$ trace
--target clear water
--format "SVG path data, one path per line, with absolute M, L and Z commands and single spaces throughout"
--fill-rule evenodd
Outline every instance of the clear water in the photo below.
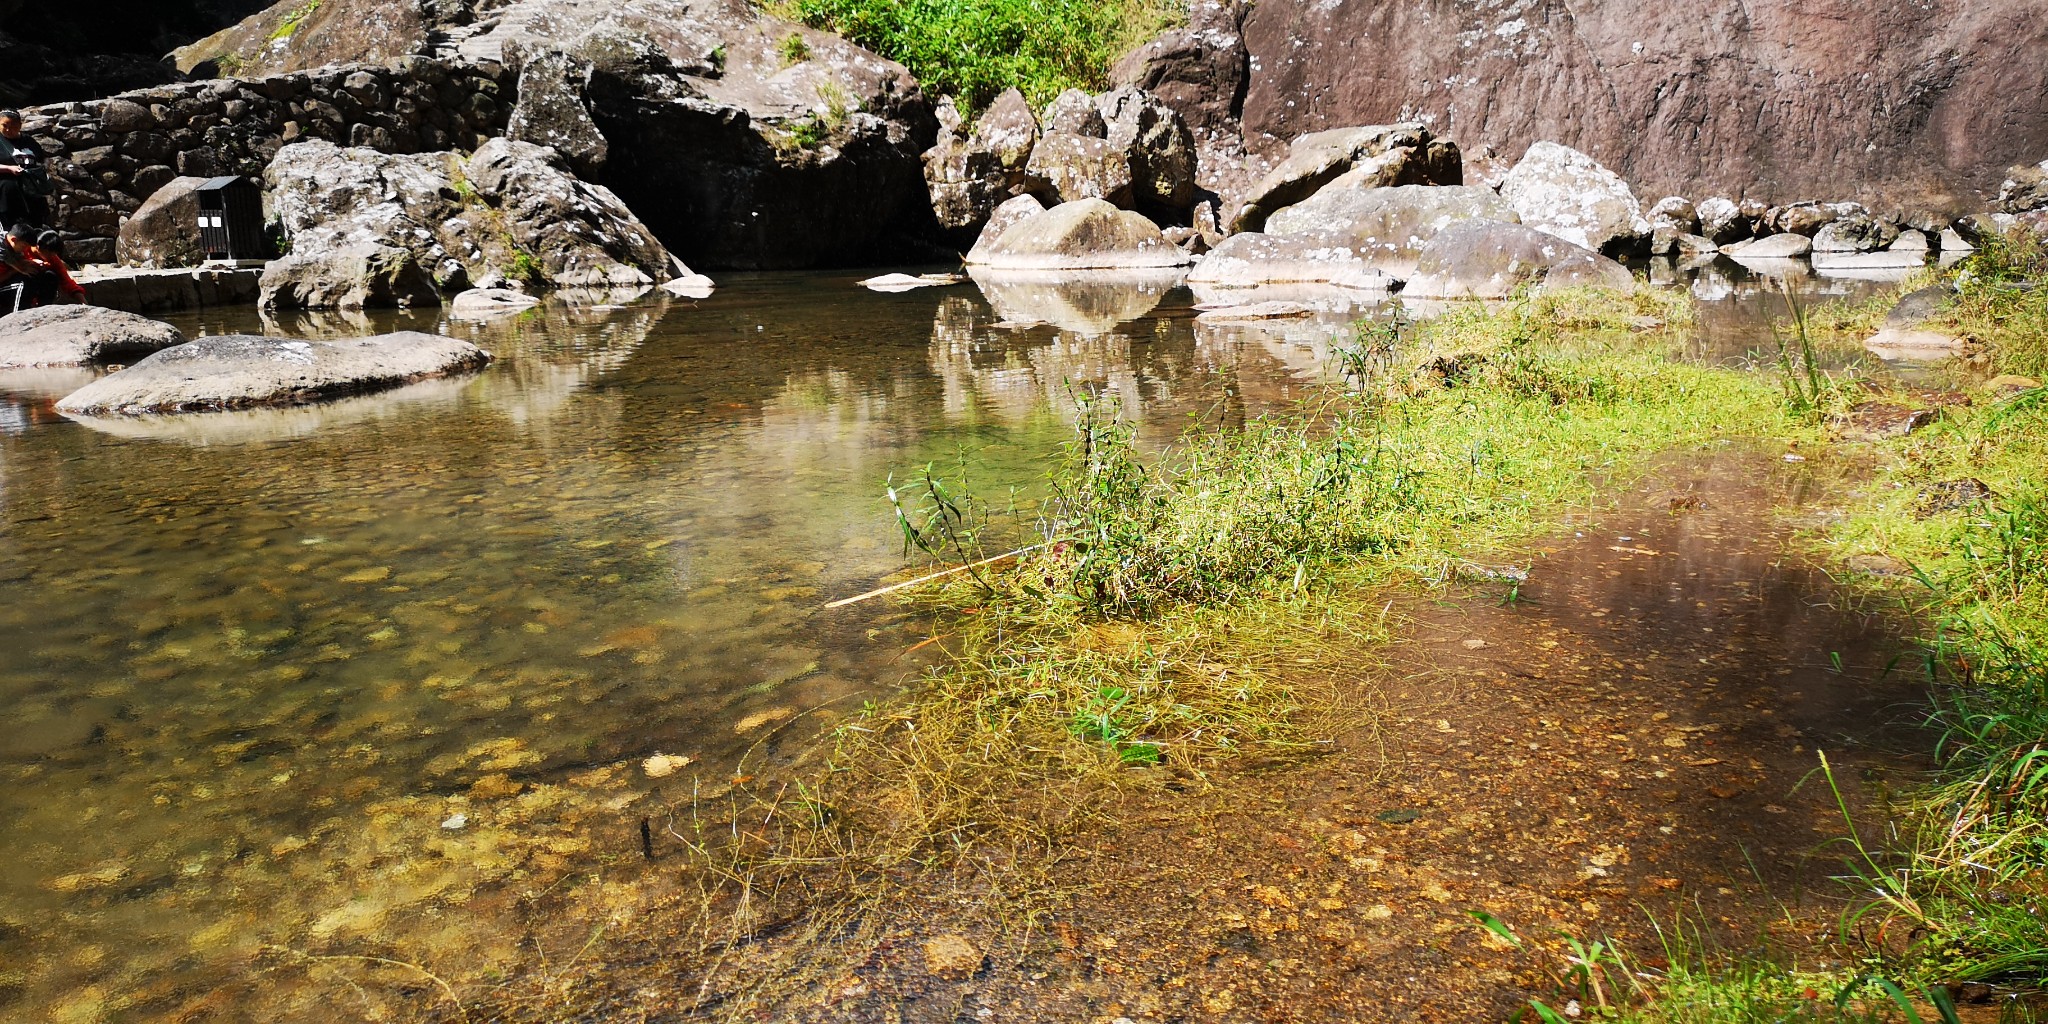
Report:
M 905 565 L 883 485 L 934 464 L 972 463 L 980 491 L 1034 487 L 1070 426 L 1070 387 L 1114 391 L 1149 443 L 1163 443 L 1197 420 L 1229 424 L 1282 404 L 1316 379 L 1347 315 L 1217 328 L 1195 322 L 1189 294 L 1166 283 L 1120 291 L 965 286 L 880 296 L 854 287 L 855 274 L 731 277 L 711 299 L 543 311 L 493 326 L 408 314 L 264 322 L 250 309 L 183 317 L 188 334 L 248 331 L 314 336 L 411 327 L 468 336 L 499 356 L 485 373 L 312 408 L 85 426 L 50 411 L 82 373 L 0 375 L 0 1015 L 30 1019 L 242 1018 L 308 1012 L 322 996 L 251 1001 L 337 955 L 491 962 L 520 893 L 636 850 L 641 807 L 729 777 L 748 755 L 771 758 L 841 710 L 915 673 L 919 625 L 882 601 L 826 612 L 824 602 L 863 591 Z M 1730 281 L 1710 355 L 1766 338 L 1756 286 Z M 673 779 L 648 779 L 640 762 L 658 751 L 696 759 Z

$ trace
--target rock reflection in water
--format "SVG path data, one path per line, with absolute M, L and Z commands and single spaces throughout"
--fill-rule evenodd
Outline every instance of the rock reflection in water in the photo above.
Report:
M 1006 323 L 1021 326 L 1044 324 L 1086 336 L 1104 335 L 1122 324 L 1144 316 L 1185 279 L 1185 269 L 1094 271 L 1003 271 L 971 266 L 969 273 L 988 301 Z

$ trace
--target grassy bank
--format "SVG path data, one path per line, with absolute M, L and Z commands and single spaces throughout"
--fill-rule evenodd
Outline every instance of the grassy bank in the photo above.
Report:
M 2038 375 L 2048 367 L 2048 290 L 2023 284 L 2048 280 L 2048 250 L 2036 239 L 1992 244 L 1943 280 L 1961 289 L 1941 326 L 1982 346 L 1973 372 L 1954 383 L 1973 394 L 1970 405 L 1949 407 L 1939 423 L 1885 446 L 1880 478 L 1827 541 L 1840 554 L 1894 575 L 1892 581 L 1865 584 L 1916 609 L 1931 625 L 1926 668 L 1934 683 L 1943 777 L 1922 795 L 1916 833 L 1904 850 L 1872 853 L 1863 871 L 1877 895 L 1866 920 L 1908 938 L 1889 951 L 1890 965 L 1925 982 L 1989 982 L 2024 987 L 2048 986 L 2048 481 L 2048 394 L 2033 380 L 1983 379 L 1990 374 Z
M 930 96 L 954 95 L 966 112 L 978 111 L 1007 88 L 1018 87 L 1035 106 L 1041 106 L 1069 87 L 1096 93 L 1108 86 L 1108 69 L 1123 53 L 1186 17 L 1185 6 L 1163 0 L 790 0 L 787 12 L 812 26 L 831 30 L 909 68 Z

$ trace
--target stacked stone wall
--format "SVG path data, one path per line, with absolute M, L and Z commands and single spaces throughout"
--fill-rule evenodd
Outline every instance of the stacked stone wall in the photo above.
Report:
M 312 138 L 395 153 L 474 149 L 482 140 L 503 134 L 513 101 L 513 78 L 498 65 L 460 65 L 410 56 L 388 65 L 342 65 L 259 79 L 191 82 L 128 92 L 104 99 L 50 105 L 25 110 L 25 129 L 50 155 L 55 224 L 66 234 L 74 263 L 111 262 L 122 220 L 173 177 L 242 174 L 258 178 L 281 145 Z

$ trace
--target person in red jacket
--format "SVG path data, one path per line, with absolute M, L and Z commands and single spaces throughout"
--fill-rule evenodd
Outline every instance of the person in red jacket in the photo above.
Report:
M 44 230 L 38 237 L 28 258 L 56 276 L 55 296 L 52 301 L 63 304 L 83 304 L 86 300 L 86 291 L 70 274 L 64 255 L 64 243 L 60 234 L 53 230 Z
M 60 275 L 33 257 L 40 229 L 24 223 L 10 228 L 0 244 L 0 315 L 46 304 L 55 299 L 60 286 Z

